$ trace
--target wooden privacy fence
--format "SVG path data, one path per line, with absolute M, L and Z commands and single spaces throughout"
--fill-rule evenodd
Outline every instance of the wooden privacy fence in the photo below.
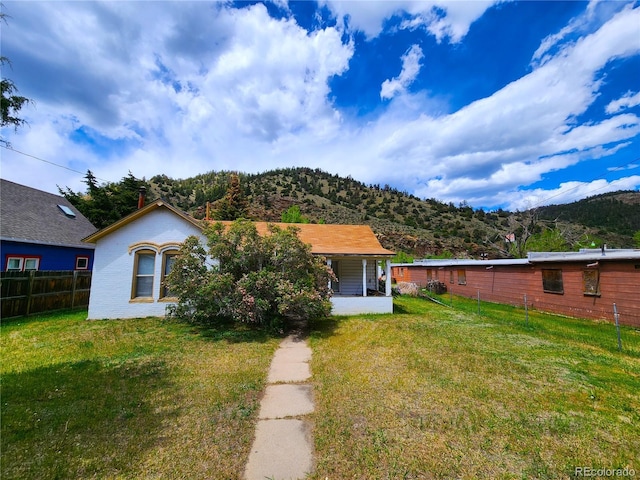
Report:
M 88 271 L 32 271 L 28 272 L 0 272 L 1 298 L 1 318 L 7 318 L 23 316 L 69 308 L 88 307 L 92 273 Z

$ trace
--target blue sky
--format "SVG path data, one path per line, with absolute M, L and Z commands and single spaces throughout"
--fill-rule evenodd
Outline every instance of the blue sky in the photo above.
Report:
M 181 179 L 214 170 L 234 170 L 251 173 L 296 166 L 317 168 L 372 184 L 386 184 L 422 197 L 486 208 L 525 209 L 544 204 L 567 202 L 608 191 L 640 189 L 640 3 L 615 1 L 371 1 L 175 2 L 20 2 L 4 0 L 2 9 L 11 18 L 1 27 L 2 52 L 13 64 L 2 70 L 34 104 L 20 112 L 30 125 L 19 130 L 3 129 L 2 136 L 15 150 L 1 149 L 1 178 L 57 193 L 57 185 L 84 191 L 83 174 L 90 168 L 100 180 L 118 181 L 129 173 L 148 178 L 158 173 Z

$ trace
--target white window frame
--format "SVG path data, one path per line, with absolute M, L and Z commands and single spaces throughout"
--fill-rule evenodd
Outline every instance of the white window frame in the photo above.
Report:
M 75 270 L 88 270 L 89 266 L 89 256 L 81 255 L 77 256 L 76 255 Z M 81 260 L 83 260 L 86 262 L 84 267 L 78 265 Z
M 155 270 L 156 258 L 156 251 L 149 249 L 140 249 L 135 252 L 132 283 L 131 298 L 133 300 L 152 300 L 154 291 Z M 148 274 L 139 274 L 139 260 L 142 255 L 149 256 L 153 256 L 153 266 L 152 273 Z M 138 295 L 138 283 L 140 278 L 151 278 L 151 282 L 150 295 Z
M 7 255 L 6 271 L 38 271 L 40 263 L 40 257 L 28 255 Z M 19 268 L 10 268 L 10 262 L 18 259 Z M 29 267 L 29 262 L 35 262 L 35 265 L 33 267 Z
M 18 257 L 12 256 L 14 257 L 8 257 L 7 260 L 6 267 L 6 271 L 21 271 L 23 270 L 24 258 L 22 257 Z M 10 265 L 12 261 L 16 261 L 17 259 L 18 263 L 18 264 L 17 268 L 10 268 Z

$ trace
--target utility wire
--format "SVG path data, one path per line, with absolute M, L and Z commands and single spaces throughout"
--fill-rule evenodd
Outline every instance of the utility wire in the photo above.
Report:
M 574 187 L 569 189 L 550 196 L 543 199 L 539 201 L 531 207 L 531 209 L 536 208 L 544 203 L 547 203 L 550 199 L 567 194 L 582 187 L 584 183 L 588 183 L 593 182 L 600 179 L 604 179 L 608 173 L 608 172 L 621 170 L 625 167 L 632 165 L 640 161 L 640 157 L 633 160 L 624 163 L 616 167 L 609 168 L 607 173 L 594 177 L 586 182 L 580 182 L 580 184 Z M 603 189 L 607 188 L 608 185 L 603 186 L 586 192 L 587 195 L 589 195 Z
M 11 146 L 6 144 L 2 143 L 2 147 L 6 149 L 14 152 L 34 159 L 51 165 L 71 171 L 85 176 L 86 172 L 82 172 L 63 165 L 58 164 L 54 162 L 17 150 Z M 98 180 L 108 183 L 112 183 L 111 181 L 95 176 L 94 177 Z
M 85 176 L 86 172 L 82 172 L 63 165 L 58 164 L 24 152 L 14 149 L 11 145 L 7 145 L 5 141 L 0 144 L 6 149 L 51 165 L 71 171 Z M 544 198 L 535 203 L 530 209 L 536 208 L 547 202 L 553 198 L 564 195 L 578 189 L 586 183 L 605 178 L 608 173 L 604 173 L 604 174 L 594 177 L 587 182 L 580 182 L 580 184 L 572 188 Z M 615 167 L 608 169 L 608 171 L 617 171 L 635 163 L 640 162 L 640 156 L 638 158 Z M 607 185 L 586 192 L 588 195 L 607 188 Z M 103 179 L 94 175 L 95 178 L 107 183 L 114 183 L 108 180 Z

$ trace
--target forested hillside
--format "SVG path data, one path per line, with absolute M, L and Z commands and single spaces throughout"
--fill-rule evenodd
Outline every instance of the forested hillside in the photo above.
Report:
M 352 224 L 369 224 L 385 247 L 408 254 L 404 257 L 444 257 L 499 258 L 524 256 L 528 250 L 570 250 L 607 244 L 611 247 L 633 247 L 633 233 L 640 230 L 640 192 L 620 192 L 593 197 L 567 205 L 555 205 L 524 212 L 486 211 L 463 204 L 444 203 L 434 199 L 421 199 L 386 185 L 367 185 L 349 177 L 340 177 L 317 169 L 291 168 L 255 174 L 238 174 L 241 188 L 249 206 L 248 215 L 253 220 L 280 221 L 284 212 L 294 205 L 298 206 L 301 214 L 312 222 Z M 205 218 L 208 203 L 214 213 L 227 192 L 233 172 L 210 172 L 186 179 L 173 179 L 161 174 L 143 182 L 148 188 L 148 199 L 162 198 L 198 218 Z M 82 195 L 70 191 L 65 192 L 79 209 L 83 203 L 91 203 L 89 194 Z M 134 185 L 130 178 L 125 178 L 127 185 Z M 110 184 L 109 191 L 119 191 Z
M 609 232 L 621 235 L 632 235 L 640 229 L 640 193 L 636 191 L 620 191 L 589 197 L 581 201 L 560 205 L 553 205 L 540 208 L 540 217 L 546 220 L 553 220 L 557 219 L 582 224 L 597 229 L 600 234 L 605 234 Z

